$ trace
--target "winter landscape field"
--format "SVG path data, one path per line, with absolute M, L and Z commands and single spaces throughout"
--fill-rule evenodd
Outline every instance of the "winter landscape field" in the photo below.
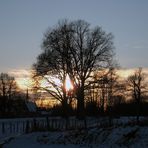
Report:
M 75 128 L 72 128 L 66 129 L 63 127 L 57 129 L 58 125 L 54 125 L 55 128 L 48 130 L 42 128 L 34 130 L 36 131 L 31 131 L 26 133 L 25 129 L 23 132 L 23 123 L 27 121 L 32 121 L 36 119 L 15 119 L 5 120 L 7 119 L 0 120 L 0 125 L 3 123 L 13 123 L 13 125 L 19 128 L 14 131 L 10 131 L 9 124 L 5 128 L 5 135 L 2 130 L 2 126 L 0 126 L 0 145 L 3 148 L 41 148 L 49 148 L 47 147 L 55 148 L 62 147 L 60 148 L 67 147 L 73 148 L 81 147 L 92 148 L 99 147 L 103 148 L 110 147 L 123 147 L 139 148 L 143 147 L 144 148 L 148 147 L 148 134 L 147 117 L 140 117 L 140 125 L 135 125 L 136 121 L 135 117 L 123 117 L 117 118 L 112 120 L 112 126 L 107 126 L 108 118 L 104 119 L 100 118 L 96 119 L 91 118 L 87 119 L 87 128 L 84 127 L 84 125 L 79 126 L 75 124 Z M 46 119 L 42 118 L 37 118 L 35 123 L 44 122 L 44 126 L 46 123 Z M 74 122 L 74 119 L 68 119 L 72 122 Z M 63 119 L 56 118 L 58 121 Z M 53 119 L 50 117 L 49 121 Z M 81 121 L 76 121 L 79 122 Z M 18 124 L 19 121 L 19 126 Z
M 0 0 L 0 148 L 148 148 L 148 0 Z

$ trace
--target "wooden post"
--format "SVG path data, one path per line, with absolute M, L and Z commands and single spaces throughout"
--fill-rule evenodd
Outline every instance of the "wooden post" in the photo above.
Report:
M 17 132 L 19 132 L 19 122 L 17 122 Z
M 25 126 L 25 121 L 22 121 L 23 127 L 23 133 L 24 133 L 26 129 Z
M 84 128 L 87 129 L 87 119 L 85 117 L 84 122 Z
M 33 130 L 36 131 L 37 130 L 37 126 L 36 119 L 33 119 Z
M 48 131 L 50 127 L 49 126 L 49 119 L 50 118 L 46 117 L 47 129 Z
M 12 123 L 11 122 L 9 123 L 10 133 L 12 133 Z
M 26 124 L 25 133 L 29 133 L 30 128 L 29 125 L 29 121 L 27 119 Z
M 6 123 L 2 122 L 2 132 L 4 135 L 5 131 L 5 124 Z

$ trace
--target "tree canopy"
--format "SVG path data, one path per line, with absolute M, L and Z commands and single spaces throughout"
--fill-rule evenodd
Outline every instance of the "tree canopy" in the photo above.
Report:
M 43 88 L 43 89 L 48 91 L 51 95 L 59 100 L 68 102 L 67 101 L 69 97 L 64 86 L 65 86 L 65 81 L 67 74 L 69 75 L 74 87 L 73 93 L 75 98 L 77 99 L 77 107 L 78 113 L 82 113 L 84 116 L 84 106 L 85 90 L 87 86 L 93 83 L 91 78 L 94 72 L 104 68 L 108 68 L 112 63 L 113 56 L 114 54 L 113 50 L 114 48 L 112 38 L 113 40 L 113 35 L 110 33 L 107 34 L 102 28 L 98 26 L 91 28 L 90 24 L 83 20 L 79 20 L 73 21 L 64 20 L 59 22 L 56 26 L 47 30 L 44 36 L 42 44 L 42 50 L 41 54 L 37 57 L 37 61 L 34 65 L 35 75 L 37 77 L 41 77 L 47 81 L 49 85 Z M 52 79 L 52 77 L 56 78 L 60 81 L 60 85 Z

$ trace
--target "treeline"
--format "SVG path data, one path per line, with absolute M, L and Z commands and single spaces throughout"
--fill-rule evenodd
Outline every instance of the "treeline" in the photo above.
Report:
M 14 77 L 9 75 L 6 73 L 1 73 L 0 76 L 0 118 L 17 117 L 19 117 L 29 115 L 28 112 L 28 110 L 25 103 L 27 98 L 26 94 L 21 91 L 17 85 L 16 81 Z
M 147 111 L 148 105 L 148 96 L 147 92 L 148 89 L 146 80 L 147 76 L 143 71 L 142 68 L 139 68 L 133 72 L 134 73 L 130 75 L 125 79 L 121 79 L 117 73 L 116 69 L 111 69 L 105 73 L 103 71 L 103 75 L 102 76 L 99 72 L 98 74 L 100 78 L 99 79 L 97 78 L 98 81 L 85 91 L 85 111 L 86 115 L 91 116 L 104 116 L 108 115 L 115 116 L 137 116 L 137 118 L 142 115 L 148 115 L 148 109 Z
M 97 105 L 99 109 L 98 112 L 100 113 L 120 115 L 137 115 L 137 120 L 139 120 L 139 116 L 142 114 L 143 115 L 148 114 L 146 107 L 147 107 L 148 97 L 148 86 L 146 81 L 147 75 L 143 72 L 142 68 L 139 68 L 132 73 L 134 74 L 130 74 L 127 78 L 123 79 L 118 75 L 116 70 L 115 69 L 111 69 L 107 74 L 99 79 L 98 84 L 94 83 L 92 87 L 88 90 L 89 92 L 90 93 L 86 94 L 86 99 L 88 96 L 88 98 L 86 105 L 87 108 L 87 104 L 93 104 L 95 109 L 95 103 L 97 109 Z
M 139 116 L 143 116 L 148 115 L 148 98 L 147 89 L 148 89 L 146 80 L 147 76 L 143 71 L 142 68 L 138 68 L 137 70 L 133 71 L 133 74 L 130 74 L 127 78 L 123 79 L 119 76 L 118 71 L 114 69 L 106 70 L 106 72 L 97 73 L 99 78 L 95 77 L 97 80 L 96 82 L 92 84 L 89 88 L 85 90 L 85 106 L 84 111 L 86 116 L 137 116 L 137 121 L 139 120 Z M 76 116 L 77 114 L 77 107 L 76 103 L 77 103 L 75 99 L 72 100 L 67 107 L 66 110 L 68 112 L 69 116 Z M 63 109 L 62 104 L 58 105 L 57 105 L 51 109 L 52 111 L 52 115 L 62 116 L 66 115 Z
M 108 108 L 103 112 L 99 106 L 95 103 L 97 102 L 90 102 L 86 105 L 85 110 L 86 116 L 91 116 L 96 117 L 103 116 L 107 116 L 111 114 L 112 116 L 112 117 L 129 116 L 137 116 L 137 106 L 136 102 L 130 101 L 131 102 L 126 102 L 113 106 L 110 108 Z M 49 111 L 52 113 L 49 115 L 54 116 L 60 116 L 64 117 L 64 113 L 61 105 L 57 105 L 52 108 L 48 109 L 47 108 L 44 110 Z M 140 111 L 139 116 L 148 116 L 148 102 L 144 102 L 140 104 Z M 69 112 L 69 116 L 76 116 L 77 114 L 77 112 L 75 108 L 69 107 L 68 112 Z

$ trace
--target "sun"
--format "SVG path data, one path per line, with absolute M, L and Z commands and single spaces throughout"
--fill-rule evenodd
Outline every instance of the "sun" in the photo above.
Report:
M 69 76 L 68 73 L 65 80 L 65 87 L 66 91 L 73 90 L 73 86 Z

